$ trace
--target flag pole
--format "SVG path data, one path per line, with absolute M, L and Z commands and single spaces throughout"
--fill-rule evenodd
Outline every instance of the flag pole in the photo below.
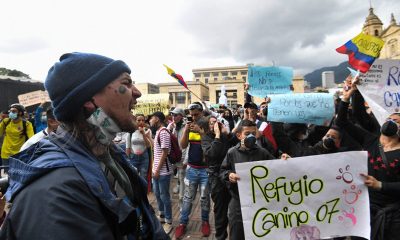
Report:
M 193 92 L 188 88 L 186 88 L 188 91 L 196 97 L 202 102 L 203 100 Z
M 354 77 L 351 83 L 354 84 L 357 78 L 358 76 L 359 78 L 360 72 L 361 71 L 357 70 L 357 73 Z

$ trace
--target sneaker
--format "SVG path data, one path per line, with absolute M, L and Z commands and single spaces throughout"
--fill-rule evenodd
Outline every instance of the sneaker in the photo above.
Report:
M 166 234 L 169 234 L 172 230 L 173 228 L 171 223 L 165 223 L 163 226 L 163 228 Z
M 165 223 L 165 216 L 163 215 L 159 215 L 158 218 L 158 219 L 162 225 L 163 224 Z
M 204 237 L 208 237 L 210 234 L 210 226 L 208 221 L 204 221 L 202 224 L 202 226 L 201 231 Z
M 176 185 L 173 189 L 173 193 L 175 194 L 179 193 L 179 185 Z
M 175 233 L 175 238 L 177 239 L 181 239 L 184 235 L 186 231 L 186 225 L 182 224 L 181 224 L 176 228 Z

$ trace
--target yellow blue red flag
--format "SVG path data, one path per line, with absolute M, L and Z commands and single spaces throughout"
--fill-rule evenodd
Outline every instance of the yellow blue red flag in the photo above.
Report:
M 168 74 L 173 77 L 183 86 L 187 89 L 188 89 L 187 85 L 182 76 L 176 73 L 174 73 L 176 72 L 164 64 L 164 67 L 166 67 Z
M 361 33 L 350 40 L 342 46 L 336 49 L 337 52 L 344 54 L 348 54 L 349 60 L 349 64 L 354 68 L 358 70 L 363 73 L 367 72 L 376 58 L 379 57 L 380 52 L 385 42 L 379 38 L 369 35 L 363 34 L 365 33 Z

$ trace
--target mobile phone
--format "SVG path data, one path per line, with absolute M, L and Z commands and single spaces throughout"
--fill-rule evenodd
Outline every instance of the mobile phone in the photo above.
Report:
M 187 116 L 187 121 L 189 122 L 193 122 L 193 120 L 192 116 Z

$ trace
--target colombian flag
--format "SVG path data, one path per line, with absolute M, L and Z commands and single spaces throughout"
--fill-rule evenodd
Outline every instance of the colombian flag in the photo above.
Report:
M 174 73 L 176 72 L 164 64 L 164 67 L 166 67 L 168 74 L 173 77 L 183 86 L 187 89 L 188 89 L 187 85 L 182 76 L 178 74 Z
M 367 72 L 374 61 L 379 55 L 382 48 L 385 42 L 379 38 L 361 33 L 350 40 L 342 46 L 336 49 L 337 52 L 344 54 L 348 54 L 349 60 L 349 64 L 354 68 L 358 70 L 363 73 Z

